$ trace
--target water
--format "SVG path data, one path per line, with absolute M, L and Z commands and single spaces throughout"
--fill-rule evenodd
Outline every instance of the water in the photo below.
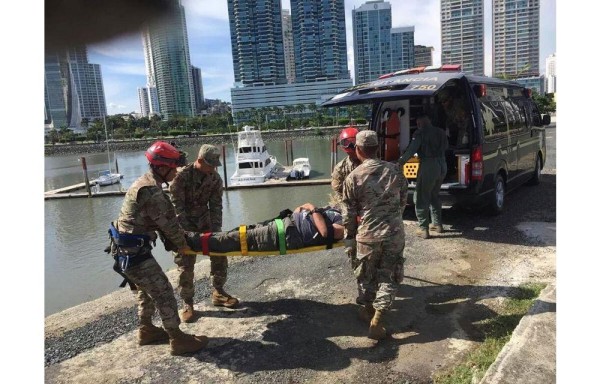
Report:
M 118 289 L 118 285 L 123 279 L 112 270 L 113 259 L 102 250 L 108 245 L 108 224 L 117 218 L 123 200 L 122 196 L 47 200 L 44 203 L 45 217 L 45 317 L 78 304 L 95 299 Z M 223 198 L 223 229 L 227 230 L 242 224 L 251 224 L 274 217 L 285 208 L 291 209 L 308 201 L 322 206 L 327 203 L 330 190 L 329 185 L 277 188 L 246 189 L 225 191 Z M 45 157 L 45 191 L 83 182 L 83 173 L 79 155 Z M 330 140 L 323 138 L 293 141 L 293 157 L 309 157 L 311 165 L 310 179 L 330 179 Z M 148 167 L 143 151 L 125 152 L 110 153 L 117 156 L 120 173 L 125 175 L 120 184 L 102 187 L 102 190 L 113 190 L 126 189 L 141 175 L 147 171 Z M 103 153 L 85 155 L 90 179 L 95 178 L 100 170 L 107 169 L 107 156 Z M 164 271 L 175 268 L 171 253 L 165 251 L 162 243 L 158 242 L 153 253 Z M 269 153 L 277 157 L 279 163 L 286 165 L 285 142 L 266 142 Z M 226 147 L 226 165 L 229 178 L 235 170 L 235 162 L 231 144 Z M 195 159 L 200 145 L 182 147 L 188 154 L 188 161 Z M 340 151 L 337 158 L 341 159 L 346 155 Z M 223 178 L 223 166 L 218 170 Z

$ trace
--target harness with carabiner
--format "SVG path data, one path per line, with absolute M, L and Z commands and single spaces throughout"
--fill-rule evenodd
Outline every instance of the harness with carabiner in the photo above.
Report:
M 123 234 L 118 231 L 111 221 L 108 233 L 109 233 L 109 237 L 116 250 L 113 254 L 115 262 L 113 265 L 113 270 L 124 278 L 123 282 L 118 286 L 122 288 L 128 283 L 132 291 L 137 289 L 135 284 L 124 274 L 130 266 L 136 265 L 152 257 L 150 252 L 139 253 L 143 250 L 149 250 L 152 248 L 150 244 L 151 239 L 149 235 L 129 234 Z M 135 253 L 125 252 L 121 248 L 133 248 L 137 249 Z

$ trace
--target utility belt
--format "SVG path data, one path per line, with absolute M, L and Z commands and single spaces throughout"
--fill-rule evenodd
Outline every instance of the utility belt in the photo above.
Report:
M 111 222 L 110 226 L 108 231 L 111 243 L 112 256 L 115 261 L 113 265 L 113 270 L 124 278 L 123 282 L 118 286 L 122 288 L 128 283 L 132 291 L 137 289 L 136 285 L 124 274 L 128 268 L 141 264 L 144 261 L 153 257 L 151 253 L 152 245 L 150 244 L 155 244 L 155 240 L 152 240 L 150 236 L 146 235 L 130 234 L 123 234 L 118 231 Z M 127 248 L 126 252 L 123 248 Z

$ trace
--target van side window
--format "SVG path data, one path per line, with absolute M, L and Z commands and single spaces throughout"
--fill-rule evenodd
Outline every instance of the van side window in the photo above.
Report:
M 495 139 L 507 136 L 507 123 L 505 113 L 504 97 L 502 88 L 494 87 L 487 87 L 487 95 L 480 98 L 480 105 L 484 138 L 489 139 Z
M 513 97 L 509 97 L 504 100 L 504 104 L 506 109 L 506 113 L 509 130 L 512 132 L 516 132 L 525 131 L 526 129 L 525 121 L 524 117 Z

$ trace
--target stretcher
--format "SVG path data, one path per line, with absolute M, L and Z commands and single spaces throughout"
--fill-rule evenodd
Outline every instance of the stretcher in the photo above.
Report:
M 222 252 L 214 252 L 209 250 L 208 240 L 212 234 L 212 232 L 202 233 L 200 238 L 202 247 L 202 251 L 198 251 L 192 250 L 184 252 L 189 255 L 220 256 L 267 256 L 305 253 L 325 250 L 343 246 L 344 244 L 343 240 L 339 240 L 331 244 L 330 246 L 326 244 L 293 249 L 287 249 L 285 239 L 285 234 L 283 222 L 281 219 L 275 219 L 278 232 L 278 237 L 279 249 L 260 251 L 249 251 L 247 243 L 247 226 L 242 224 L 239 228 L 240 246 L 240 251 Z

